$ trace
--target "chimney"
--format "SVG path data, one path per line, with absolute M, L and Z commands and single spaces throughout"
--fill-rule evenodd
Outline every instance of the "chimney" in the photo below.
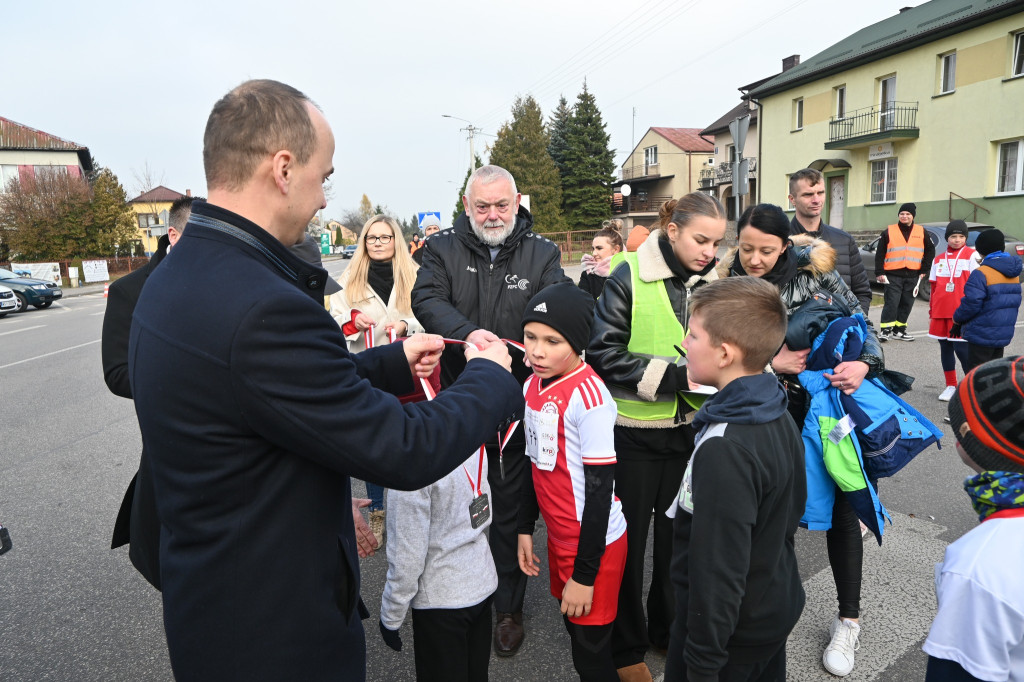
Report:
M 783 59 L 782 64 L 782 70 L 783 72 L 787 71 L 800 64 L 800 55 L 793 55 Z
M 899 12 L 901 14 L 909 10 L 914 9 L 913 7 L 909 6 L 908 6 L 900 9 Z
M 192 195 L 191 190 L 187 188 L 185 193 L 187 197 L 191 197 Z

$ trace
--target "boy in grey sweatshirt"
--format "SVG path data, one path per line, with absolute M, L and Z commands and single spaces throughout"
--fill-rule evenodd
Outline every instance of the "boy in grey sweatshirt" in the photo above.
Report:
M 497 576 L 487 538 L 490 519 L 487 458 L 478 450 L 459 467 L 436 483 L 415 491 L 387 490 L 388 572 L 381 605 L 380 629 L 384 641 L 396 651 L 402 648 L 398 632 L 411 605 L 412 611 L 416 673 L 418 682 L 437 680 L 468 682 L 487 679 L 492 625 L 490 613 L 492 596 L 497 587 Z

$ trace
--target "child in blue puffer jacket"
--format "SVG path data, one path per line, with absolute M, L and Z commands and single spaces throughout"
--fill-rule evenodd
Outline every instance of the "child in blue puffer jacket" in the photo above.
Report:
M 965 372 L 992 359 L 1002 358 L 1004 349 L 1012 339 L 1022 295 L 1019 277 L 1024 265 L 1018 257 L 1005 252 L 1004 234 L 996 228 L 981 233 L 976 240 L 975 249 L 982 258 L 980 267 L 971 273 L 964 290 L 963 298 L 953 315 L 954 326 L 950 331 L 950 337 L 961 333 L 968 343 L 968 363 L 964 368 Z

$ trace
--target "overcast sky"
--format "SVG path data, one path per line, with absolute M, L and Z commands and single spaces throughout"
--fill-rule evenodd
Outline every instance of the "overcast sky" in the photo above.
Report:
M 572 103 L 585 78 L 605 119 L 618 166 L 649 126 L 706 127 L 738 102 L 738 87 L 780 71 L 782 58 L 795 53 L 808 58 L 851 33 L 897 13 L 907 0 L 862 0 L 840 4 L 806 0 L 635 0 L 526 0 L 518 3 L 379 1 L 374 2 L 187 0 L 177 2 L 0 0 L 0 43 L 5 60 L 0 82 L 0 116 L 85 145 L 101 165 L 112 168 L 132 197 L 139 188 L 136 178 L 147 166 L 156 181 L 175 190 L 206 194 L 201 155 L 203 130 L 211 105 L 232 87 L 249 78 L 274 78 L 298 87 L 321 106 L 336 135 L 334 194 L 325 214 L 332 218 L 357 205 L 363 192 L 404 219 L 417 211 L 440 210 L 447 222 L 470 160 L 464 122 L 441 117 L 445 114 L 469 120 L 491 136 L 477 135 L 477 150 L 482 150 L 508 116 L 517 95 L 534 94 L 547 118 L 562 93 Z

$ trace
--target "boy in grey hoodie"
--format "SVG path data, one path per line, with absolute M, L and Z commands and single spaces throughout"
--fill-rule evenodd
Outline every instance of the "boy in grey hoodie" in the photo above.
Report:
M 487 538 L 490 521 L 487 457 L 478 449 L 459 467 L 437 482 L 416 491 L 387 490 L 388 572 L 381 605 L 380 630 L 386 644 L 397 651 L 401 649 L 399 630 L 411 605 L 412 609 L 415 666 L 418 681 L 468 682 L 487 679 L 492 623 L 490 615 L 492 596 L 497 587 L 497 576 Z

